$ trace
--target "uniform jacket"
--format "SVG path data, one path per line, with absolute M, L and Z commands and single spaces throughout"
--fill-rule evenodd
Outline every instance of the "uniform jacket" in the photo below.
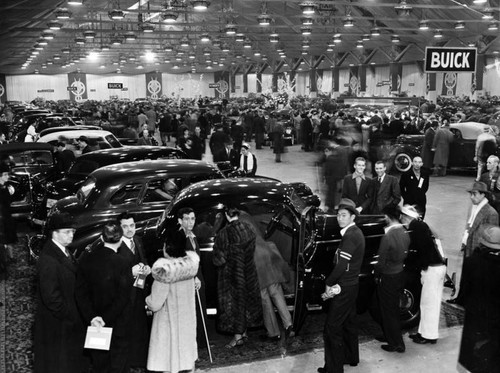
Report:
M 417 178 L 412 168 L 410 170 L 402 174 L 399 181 L 399 184 L 404 204 L 416 205 L 420 207 L 421 209 L 425 209 L 426 203 L 426 193 L 429 187 L 429 173 L 425 169 L 421 169 L 420 174 L 420 178 Z
M 77 308 L 74 291 L 75 287 L 76 267 L 71 258 L 66 256 L 56 244 L 50 239 L 45 245 L 37 262 L 38 276 L 38 291 L 37 308 L 35 318 L 35 335 L 34 339 L 35 373 L 55 373 L 82 372 L 86 364 L 83 347 L 85 338 L 85 327 Z
M 352 178 L 352 173 L 344 177 L 343 187 L 342 194 L 342 198 L 346 198 L 350 199 L 356 203 L 356 207 L 362 207 L 363 209 L 361 213 L 365 214 L 369 213 L 372 204 L 373 196 L 373 188 L 372 179 L 366 177 L 361 182 L 359 193 L 357 192 L 356 183 L 355 179 Z
M 378 182 L 378 180 L 374 179 L 374 183 L 375 187 L 372 211 L 371 210 L 372 214 L 381 214 L 383 209 L 387 206 L 397 206 L 401 200 L 401 193 L 397 178 L 386 173 L 381 183 Z
M 469 257 L 479 245 L 479 242 L 484 224 L 489 224 L 497 226 L 499 225 L 499 218 L 498 214 L 493 207 L 487 203 L 478 212 L 470 228 L 465 249 L 465 256 Z

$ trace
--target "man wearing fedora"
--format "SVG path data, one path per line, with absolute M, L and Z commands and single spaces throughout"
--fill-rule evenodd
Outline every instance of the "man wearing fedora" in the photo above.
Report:
M 498 212 L 489 204 L 487 199 L 488 189 L 485 183 L 476 181 L 468 191 L 472 202 L 472 207 L 467 222 L 462 240 L 461 249 L 464 253 L 464 258 L 460 283 L 460 288 L 458 296 L 456 298 L 447 300 L 448 303 L 462 305 L 464 304 L 464 298 L 462 289 L 462 285 L 465 280 L 465 275 L 463 270 L 469 258 L 478 246 L 481 235 L 481 232 L 485 224 L 489 224 L 498 226 L 499 222 Z
M 51 232 L 51 237 L 45 244 L 37 262 L 38 276 L 38 289 L 37 310 L 35 318 L 34 355 L 35 373 L 63 373 L 72 372 L 79 373 L 83 372 L 87 365 L 83 348 L 85 337 L 85 327 L 77 308 L 75 297 L 76 266 L 73 258 L 67 247 L 73 241 L 74 227 L 71 216 L 66 213 L 55 214 L 49 219 L 48 226 Z
M 365 245 L 365 239 L 363 233 L 355 224 L 355 218 L 359 213 L 354 202 L 350 199 L 342 198 L 339 204 L 337 219 L 342 239 L 334 257 L 334 269 L 325 281 L 326 285 L 325 292 L 322 296 L 323 300 L 328 303 L 328 312 L 324 327 L 325 363 L 324 367 L 317 368 L 319 373 L 344 373 L 343 364 L 349 364 L 355 367 L 359 362 L 359 355 L 358 334 L 356 318 L 356 302 L 359 286 L 359 275 L 364 255 Z

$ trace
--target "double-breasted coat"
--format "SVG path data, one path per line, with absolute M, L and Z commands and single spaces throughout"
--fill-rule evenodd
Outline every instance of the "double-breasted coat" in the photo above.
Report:
M 374 180 L 373 182 L 375 186 L 374 191 L 373 206 L 371 212 L 373 214 L 381 214 L 383 209 L 387 206 L 391 206 L 396 207 L 401 200 L 401 193 L 398 181 L 396 177 L 389 175 L 385 174 L 381 182 Z
M 74 291 L 75 287 L 76 267 L 71 257 L 66 256 L 64 252 L 50 239 L 44 246 L 37 263 L 38 275 L 38 287 L 37 308 L 35 318 L 34 348 L 35 358 L 34 364 L 36 373 L 65 373 L 72 372 L 79 373 L 83 371 L 88 364 L 84 356 L 85 327 L 77 308 Z

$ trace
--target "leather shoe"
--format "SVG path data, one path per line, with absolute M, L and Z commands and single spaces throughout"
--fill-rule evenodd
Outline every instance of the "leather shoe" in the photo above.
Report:
M 449 304 L 453 304 L 461 306 L 463 306 L 463 304 L 460 300 L 459 298 L 455 298 L 453 299 L 449 299 L 445 301 Z
M 267 335 L 260 335 L 259 337 L 260 341 L 265 342 L 276 342 L 280 341 L 280 335 L 271 337 Z
M 436 344 L 437 340 L 438 339 L 427 339 L 421 336 L 420 336 L 413 339 L 413 342 L 419 344 Z
M 381 344 L 381 348 L 386 351 L 389 352 L 393 352 L 404 353 L 405 351 L 405 347 L 403 346 L 394 346 L 386 344 L 382 345 Z
M 319 367 L 317 370 L 318 373 L 327 373 L 326 368 L 322 367 Z
M 416 333 L 415 334 L 411 334 L 410 333 L 409 338 L 413 340 L 416 338 L 421 338 L 421 334 L 420 333 Z
M 383 336 L 376 336 L 375 339 L 380 342 L 387 342 L 386 338 Z

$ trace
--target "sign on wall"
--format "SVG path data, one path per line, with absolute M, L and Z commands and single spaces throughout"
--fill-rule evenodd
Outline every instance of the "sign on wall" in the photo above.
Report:
M 86 79 L 86 73 L 73 72 L 75 73 L 68 73 L 68 86 L 77 88 L 69 91 L 71 101 L 80 101 L 84 100 L 88 98 L 87 94 Z
M 108 83 L 107 86 L 108 84 L 108 89 L 123 89 L 123 83 Z
M 162 76 L 161 72 L 150 72 L 145 74 L 146 82 L 146 95 L 152 99 L 157 99 L 161 97 L 162 95 Z
M 5 76 L 4 74 L 0 74 L 0 103 L 5 103 L 7 100 L 6 81 Z
M 477 52 L 477 48 L 458 48 L 436 47 L 426 47 L 425 54 L 425 72 L 475 72 L 476 68 Z

